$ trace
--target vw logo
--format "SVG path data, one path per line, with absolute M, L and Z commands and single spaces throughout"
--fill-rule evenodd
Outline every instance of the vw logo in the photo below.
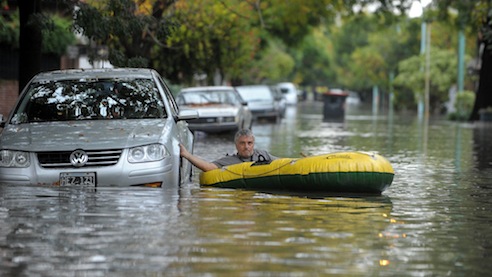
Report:
M 72 165 L 76 167 L 80 167 L 84 166 L 87 162 L 89 158 L 86 152 L 82 150 L 78 149 L 80 150 L 76 150 L 70 154 L 70 161 Z

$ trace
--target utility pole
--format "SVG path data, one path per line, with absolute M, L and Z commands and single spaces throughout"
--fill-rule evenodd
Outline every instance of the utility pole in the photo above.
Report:
M 421 26 L 421 42 L 420 53 L 421 55 L 425 54 L 426 50 L 426 37 L 427 25 L 425 21 L 423 19 Z M 424 112 L 424 98 L 423 93 L 419 94 L 418 101 L 418 118 L 421 120 L 423 118 Z M 424 69 L 421 65 L 421 71 L 424 71 Z
M 431 35 L 430 37 L 431 31 L 431 25 L 429 24 L 427 28 L 426 50 L 425 55 L 425 118 L 427 119 L 429 118 L 430 102 L 430 51 L 430 45 Z
M 458 93 L 463 91 L 464 89 L 464 63 L 465 43 L 465 37 L 463 29 L 461 26 L 458 35 L 458 77 L 457 81 L 458 87 Z

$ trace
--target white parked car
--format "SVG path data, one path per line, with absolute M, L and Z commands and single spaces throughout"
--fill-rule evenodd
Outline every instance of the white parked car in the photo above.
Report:
M 300 91 L 297 89 L 296 85 L 290 82 L 284 82 L 282 83 L 278 83 L 277 86 L 285 97 L 287 105 L 296 105 L 300 96 Z
M 348 91 L 348 98 L 347 96 L 346 101 L 347 105 L 352 106 L 357 106 L 361 104 L 361 99 L 359 93 L 352 91 Z
M 240 129 L 251 129 L 253 119 L 247 103 L 235 89 L 234 87 L 228 86 L 204 86 L 202 87 L 192 87 L 182 89 L 176 98 L 177 103 L 181 109 L 192 109 L 197 111 L 199 117 L 196 119 L 188 120 L 190 130 L 195 131 L 200 131 L 208 133 L 234 132 Z
M 55 71 L 38 74 L 27 84 L 9 117 L 0 125 L 4 128 L 0 136 L 0 183 L 19 184 L 43 184 L 48 185 L 93 187 L 98 186 L 148 186 L 152 187 L 177 186 L 191 177 L 191 164 L 180 157 L 179 143 L 183 144 L 188 150 L 192 152 L 194 138 L 185 121 L 198 117 L 197 111 L 180 111 L 167 85 L 156 71 L 149 69 L 122 69 L 67 70 Z

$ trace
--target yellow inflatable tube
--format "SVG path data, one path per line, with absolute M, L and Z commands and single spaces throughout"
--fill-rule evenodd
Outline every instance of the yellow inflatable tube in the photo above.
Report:
M 335 153 L 299 158 L 281 158 L 268 163 L 248 162 L 232 165 L 206 172 L 200 173 L 200 185 L 228 188 L 237 188 L 261 190 L 285 190 L 311 192 L 336 192 L 359 193 L 381 193 L 391 185 L 394 175 L 393 167 L 385 158 L 375 153 L 361 152 L 339 152 Z

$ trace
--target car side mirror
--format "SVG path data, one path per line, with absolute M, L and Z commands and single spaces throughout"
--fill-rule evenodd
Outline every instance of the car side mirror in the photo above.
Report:
M 4 114 L 0 114 L 0 128 L 4 128 L 6 123 L 4 120 L 3 115 Z
M 247 101 L 243 101 L 241 102 L 242 106 L 248 106 L 248 102 Z
M 199 118 L 198 111 L 190 109 L 186 109 L 184 110 L 179 111 L 178 117 L 178 121 L 181 120 L 190 120 Z

